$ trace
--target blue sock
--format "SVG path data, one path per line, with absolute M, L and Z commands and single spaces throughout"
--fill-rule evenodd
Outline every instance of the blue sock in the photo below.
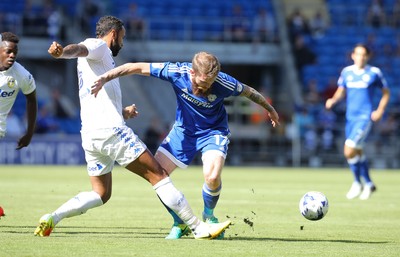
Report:
M 369 166 L 366 158 L 365 155 L 363 155 L 361 156 L 360 167 L 360 173 L 364 180 L 366 184 L 373 184 L 371 179 L 369 175 Z
M 347 159 L 347 161 L 352 172 L 354 177 L 354 181 L 360 183 L 361 183 L 360 176 L 360 171 L 361 173 L 360 166 L 360 156 L 356 156 L 350 159 Z
M 216 190 L 212 190 L 208 188 L 208 187 L 204 182 L 202 192 L 204 204 L 204 213 L 206 217 L 212 217 L 213 215 L 214 208 L 215 208 L 219 199 L 220 194 L 222 186 L 221 184 Z

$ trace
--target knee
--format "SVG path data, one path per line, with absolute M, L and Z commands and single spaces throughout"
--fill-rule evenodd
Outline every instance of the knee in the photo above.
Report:
M 95 192 L 100 196 L 103 203 L 104 205 L 111 197 L 111 192 L 109 191 L 104 191 L 100 192 Z
M 102 197 L 101 198 L 103 202 L 104 205 L 107 201 L 108 203 L 108 201 L 111 197 L 111 194 L 108 194 Z
M 353 148 L 345 147 L 344 152 L 344 157 L 347 159 L 351 159 L 360 154 L 359 153 L 357 150 Z
M 205 178 L 205 182 L 207 185 L 211 190 L 215 190 L 219 188 L 221 184 L 221 180 L 220 176 L 209 176 Z

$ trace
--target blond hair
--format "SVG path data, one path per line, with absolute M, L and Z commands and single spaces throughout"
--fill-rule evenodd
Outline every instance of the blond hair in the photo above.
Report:
M 216 77 L 220 71 L 221 67 L 220 63 L 216 56 L 207 52 L 199 52 L 194 55 L 192 62 L 192 67 L 194 71 L 208 76 L 209 77 Z

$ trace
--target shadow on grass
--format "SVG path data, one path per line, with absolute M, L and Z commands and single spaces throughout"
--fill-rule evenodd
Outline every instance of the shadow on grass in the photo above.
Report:
M 262 237 L 249 237 L 233 236 L 230 236 L 224 240 L 239 241 L 271 241 L 292 242 L 322 242 L 343 243 L 349 243 L 370 244 L 384 244 L 391 243 L 388 241 L 371 241 L 351 240 L 347 240 L 343 239 L 339 240 L 319 239 L 304 239 L 292 238 L 294 239 L 286 238 L 282 238 Z
M 109 236 L 110 235 L 123 238 L 128 236 L 131 238 L 164 238 L 168 232 L 170 228 L 142 227 L 121 227 L 91 226 L 57 226 L 56 231 L 52 233 L 51 237 L 67 237 L 73 235 L 97 235 L 101 236 L 105 235 Z M 342 239 L 338 240 L 328 239 L 310 239 L 288 238 L 258 237 L 245 237 L 237 235 L 230 235 L 221 241 L 269 241 L 292 242 L 320 242 L 360 244 L 386 244 L 392 242 L 386 241 L 373 241 L 351 240 Z M 21 234 L 32 233 L 37 226 L 0 226 L 0 233 Z M 190 235 L 181 239 L 191 239 Z
M 166 228 L 144 227 L 104 227 L 98 226 L 94 227 L 84 226 L 57 226 L 53 233 L 50 235 L 53 237 L 62 237 L 68 235 L 77 235 L 75 234 L 84 235 L 106 235 L 121 236 L 130 235 L 136 237 L 143 237 L 143 235 L 152 235 L 157 237 L 159 236 L 163 238 L 168 232 L 170 228 Z M 36 226 L 0 226 L 0 233 L 5 234 L 5 233 L 16 234 L 24 234 L 32 232 L 36 229 Z

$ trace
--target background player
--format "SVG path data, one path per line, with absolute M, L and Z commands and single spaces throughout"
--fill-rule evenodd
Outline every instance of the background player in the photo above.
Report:
M 214 223 L 219 221 L 213 214 L 220 195 L 222 187 L 221 175 L 227 153 L 230 133 L 228 126 L 227 114 L 224 105 L 224 99 L 230 96 L 243 96 L 265 108 L 268 112 L 274 127 L 279 124 L 279 116 L 275 110 L 257 90 L 240 82 L 226 73 L 220 72 L 220 63 L 214 55 L 204 52 L 198 52 L 193 58 L 192 63 L 173 63 L 169 62 L 161 63 L 130 63 L 122 65 L 102 75 L 93 86 L 92 93 L 96 95 L 106 82 L 122 75 L 137 74 L 156 77 L 170 82 L 177 98 L 176 120 L 174 126 L 156 152 L 155 157 L 164 169 L 170 174 L 178 167 L 185 168 L 189 165 L 198 152 L 202 152 L 203 170 L 205 182 L 202 189 L 204 203 L 203 220 L 209 223 Z M 174 224 L 167 239 L 178 239 L 189 232 L 188 226 L 171 211 L 170 212 L 174 219 Z M 109 87 L 106 83 L 105 90 Z
M 372 126 L 372 122 L 376 122 L 380 120 L 384 113 L 390 97 L 390 91 L 380 69 L 376 67 L 368 65 L 368 61 L 371 53 L 367 46 L 359 44 L 355 46 L 351 55 L 354 64 L 343 69 L 338 81 L 338 87 L 333 97 L 326 100 L 326 108 L 330 109 L 339 101 L 346 96 L 346 125 L 345 130 L 346 136 L 346 140 L 344 144 L 344 155 L 354 176 L 354 181 L 346 196 L 349 200 L 360 196 L 360 199 L 365 200 L 369 198 L 372 192 L 376 191 L 376 187 L 369 175 L 369 168 L 366 157 L 363 152 L 363 146 Z M 373 101 L 376 87 L 382 90 L 382 95 L 376 110 Z M 361 176 L 364 180 L 364 186 L 361 182 Z
M 112 16 L 105 16 L 100 18 L 96 25 L 96 38 L 89 38 L 78 44 L 70 44 L 64 48 L 55 41 L 50 47 L 48 51 L 54 58 L 78 58 L 77 66 L 79 81 L 79 91 L 82 126 L 81 130 L 82 144 L 84 149 L 88 172 L 92 187 L 92 191 L 80 193 L 65 203 L 52 213 L 44 215 L 40 220 L 34 235 L 48 236 L 56 224 L 64 218 L 80 215 L 92 208 L 103 205 L 110 199 L 112 190 L 112 172 L 115 162 L 148 181 L 153 187 L 162 203 L 183 219 L 191 229 L 196 239 L 208 239 L 216 237 L 228 227 L 231 221 L 210 225 L 199 220 L 193 213 L 183 194 L 176 189 L 168 175 L 155 159 L 143 143 L 125 123 L 123 116 L 132 117 L 136 115 L 135 108 L 124 109 L 124 116 L 123 113 L 120 86 L 118 79 L 111 81 L 106 89 L 99 93 L 97 99 L 89 92 L 96 77 L 113 68 L 115 64 L 112 56 L 117 56 L 123 45 L 123 40 L 125 36 L 125 29 L 122 21 Z
M 33 76 L 20 64 L 16 60 L 18 53 L 18 46 L 19 40 L 18 36 L 10 32 L 4 32 L 0 34 L 0 139 L 6 135 L 6 128 L 7 116 L 11 110 L 20 89 L 26 98 L 27 126 L 26 133 L 18 140 L 16 149 L 20 149 L 29 145 L 33 136 L 34 132 L 37 114 L 37 109 L 36 86 Z

